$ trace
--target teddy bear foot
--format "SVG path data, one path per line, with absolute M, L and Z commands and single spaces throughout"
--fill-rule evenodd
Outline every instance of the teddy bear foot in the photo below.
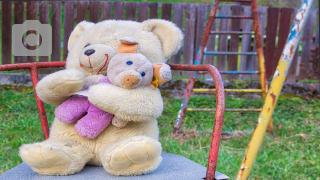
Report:
M 93 155 L 87 151 L 81 146 L 73 142 L 69 141 L 64 141 L 63 144 L 50 144 L 45 142 L 41 143 L 27 144 L 20 147 L 19 154 L 23 161 L 27 164 L 36 172 L 40 174 L 47 175 L 67 175 L 76 173 L 83 169 L 84 165 L 90 160 Z M 81 151 L 77 153 L 77 149 Z
M 101 157 L 103 166 L 106 171 L 113 175 L 120 176 L 140 175 L 148 173 L 154 170 L 158 167 L 162 160 L 161 153 L 161 144 L 157 141 L 148 137 L 140 136 L 136 136 L 138 137 L 133 137 L 120 142 L 105 150 Z

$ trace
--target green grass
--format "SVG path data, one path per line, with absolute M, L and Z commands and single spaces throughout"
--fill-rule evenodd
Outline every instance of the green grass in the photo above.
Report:
M 266 135 L 249 179 L 320 179 L 320 163 L 319 159 L 320 145 L 320 102 L 315 100 L 308 101 L 295 97 L 280 97 L 273 116 L 275 131 L 275 136 Z M 9 88 L 0 87 L 0 155 L 0 174 L 22 162 L 18 155 L 18 148 L 24 143 L 38 142 L 43 140 L 40 124 L 33 92 L 31 88 L 23 89 L 22 87 L 23 92 L 15 92 Z M 165 108 L 162 116 L 158 119 L 160 131 L 160 140 L 162 144 L 164 152 L 175 153 L 186 157 L 206 167 L 209 149 L 211 134 L 209 133 L 212 129 L 214 114 L 199 112 L 188 112 L 182 124 L 182 128 L 186 134 L 180 139 L 173 138 L 171 134 L 180 104 L 182 100 L 164 98 Z M 227 112 L 225 115 L 225 121 L 223 131 L 242 131 L 248 134 L 244 137 L 236 137 L 226 140 L 222 140 L 220 148 L 217 170 L 226 174 L 234 178 L 238 170 L 250 138 L 250 134 L 255 126 L 257 121 L 258 113 L 240 112 Z M 226 108 L 238 108 L 261 107 L 263 103 L 261 99 L 243 99 L 231 97 L 226 97 Z M 190 100 L 190 107 L 200 107 L 204 108 L 213 107 L 214 98 L 202 97 L 192 97 Z M 54 107 L 46 105 L 48 118 L 51 124 Z M 308 137 L 304 140 L 299 134 L 304 134 Z

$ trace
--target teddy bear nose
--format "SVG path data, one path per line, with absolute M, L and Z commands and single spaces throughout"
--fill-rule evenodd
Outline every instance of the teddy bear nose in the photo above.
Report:
M 139 81 L 138 77 L 131 75 L 126 75 L 128 76 L 124 76 L 122 80 L 122 85 L 126 88 L 130 89 L 136 87 L 136 85 L 137 85 Z
M 95 50 L 91 49 L 87 50 L 83 53 L 88 56 L 89 56 L 94 53 L 95 53 Z

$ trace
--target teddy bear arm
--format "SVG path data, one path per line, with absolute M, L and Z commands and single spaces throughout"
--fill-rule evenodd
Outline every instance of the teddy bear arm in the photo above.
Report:
M 75 93 L 83 88 L 85 75 L 82 71 L 75 69 L 65 69 L 67 70 L 62 70 L 49 75 L 40 80 L 36 87 L 37 93 L 40 99 L 49 104 L 51 104 L 57 106 L 63 102 Z
M 152 90 L 152 87 L 137 88 L 129 90 L 109 84 L 96 84 L 98 85 L 91 86 L 88 93 L 88 97 L 90 102 L 101 109 L 112 114 L 117 117 L 125 121 L 133 121 L 137 122 L 142 121 L 147 121 L 158 118 L 161 114 L 163 109 L 163 103 L 161 95 L 159 90 Z

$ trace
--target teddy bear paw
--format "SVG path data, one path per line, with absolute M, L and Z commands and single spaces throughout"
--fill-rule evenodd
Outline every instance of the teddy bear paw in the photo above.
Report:
M 63 175 L 72 174 L 75 172 L 69 172 L 68 170 L 73 163 L 73 159 L 71 154 L 66 151 L 59 146 L 49 144 L 41 143 L 37 143 L 33 144 L 27 144 L 20 147 L 20 149 L 19 154 L 23 161 L 30 166 L 36 172 L 40 174 L 49 175 Z
M 161 154 L 161 146 L 159 142 L 149 138 L 145 138 L 147 139 L 142 139 L 133 141 L 125 142 L 110 151 L 109 150 L 105 152 L 106 156 L 105 160 L 106 160 L 103 164 L 107 172 L 108 172 L 114 175 L 136 175 L 145 174 L 157 168 L 160 163 L 162 159 Z

